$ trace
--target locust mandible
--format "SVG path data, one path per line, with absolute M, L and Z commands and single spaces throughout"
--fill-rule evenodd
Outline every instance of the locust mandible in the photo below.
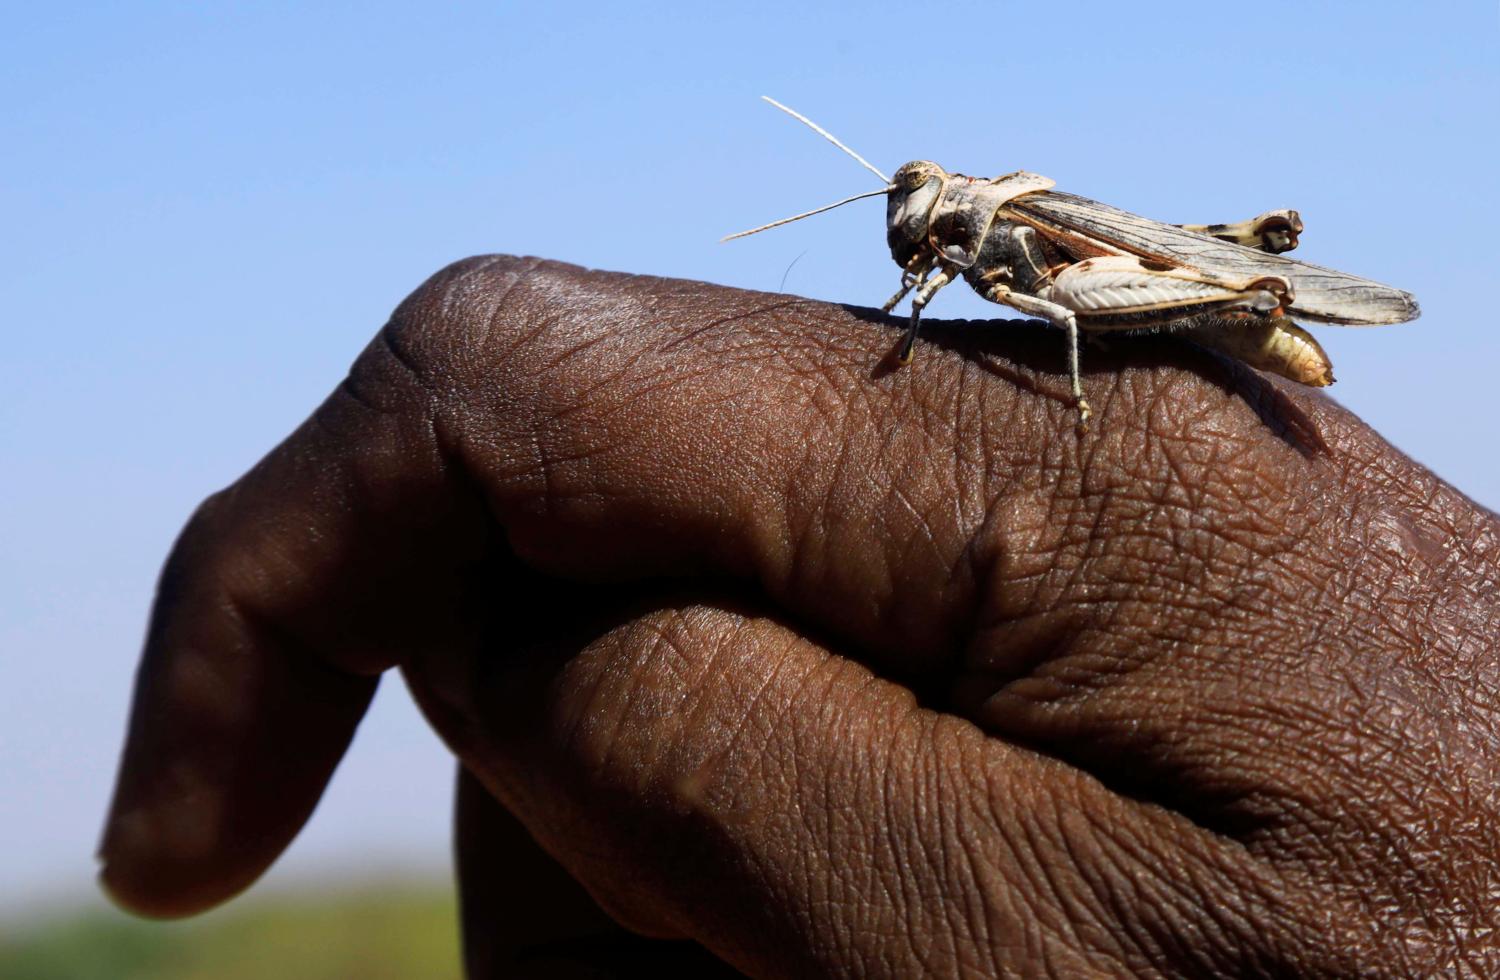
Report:
M 1082 428 L 1091 415 L 1079 377 L 1079 332 L 1149 332 L 1169 330 L 1199 344 L 1303 384 L 1319 387 L 1333 383 L 1332 364 L 1314 337 L 1291 320 L 1350 325 L 1394 324 L 1415 319 L 1420 311 L 1412 294 L 1368 280 L 1280 256 L 1296 247 L 1303 225 L 1296 210 L 1279 209 L 1234 224 L 1176 225 L 1158 222 L 1089 199 L 1053 190 L 1054 180 L 1024 170 L 989 179 L 949 173 L 933 161 L 909 161 L 888 177 L 816 123 L 767 96 L 762 98 L 815 130 L 876 175 L 884 187 L 723 238 L 722 242 L 767 230 L 868 197 L 887 195 L 887 243 L 902 272 L 900 289 L 881 308 L 888 313 L 913 289 L 910 319 L 896 358 L 900 364 L 910 361 L 923 310 L 939 290 L 961 276 L 983 298 L 1046 320 L 1066 331 L 1071 391 Z

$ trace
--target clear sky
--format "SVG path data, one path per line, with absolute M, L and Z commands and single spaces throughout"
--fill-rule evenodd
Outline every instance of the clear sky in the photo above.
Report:
M 0 606 L 0 915 L 27 898 L 90 895 L 93 843 L 105 805 L 156 570 L 195 502 L 245 470 L 321 401 L 398 300 L 441 264 L 475 252 L 526 252 L 598 267 L 778 290 L 875 306 L 896 286 L 877 199 L 727 246 L 718 236 L 871 188 L 872 176 L 756 97 L 769 93 L 815 118 L 887 171 L 916 156 L 974 175 L 1034 169 L 1071 191 L 1165 220 L 1213 223 L 1295 206 L 1307 224 L 1298 256 L 1411 289 L 1425 310 L 1418 323 L 1375 329 L 1318 328 L 1341 382 L 1331 391 L 1412 455 L 1491 508 L 1500 505 L 1493 374 L 1500 359 L 1495 312 L 1500 35 L 1494 0 L 1465 3 L 781 3 L 745 4 L 5 4 L 0 57 Z M 308 881 L 332 869 L 441 865 L 446 855 L 451 771 L 396 680 L 388 682 L 315 821 L 272 877 Z M 1013 317 L 955 287 L 933 303 L 932 316 Z

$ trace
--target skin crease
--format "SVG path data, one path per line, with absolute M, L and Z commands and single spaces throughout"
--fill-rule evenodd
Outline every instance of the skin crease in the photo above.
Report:
M 1333 402 L 1167 338 L 1130 338 L 1084 354 L 1092 429 L 1075 435 L 1060 334 L 1031 324 L 930 324 L 911 368 L 879 364 L 900 333 L 878 314 L 785 297 L 496 256 L 452 265 L 407 299 L 314 416 L 233 486 L 203 503 L 164 569 L 102 853 L 104 886 L 125 907 L 157 917 L 193 914 L 246 888 L 301 829 L 384 671 L 396 666 L 463 767 L 457 834 L 467 962 L 473 976 L 522 976 L 521 949 L 626 928 L 672 942 L 587 946 L 598 963 L 666 962 L 758 976 L 1493 975 L 1500 972 L 1500 650 L 1500 542 L 1496 519 L 1399 453 Z

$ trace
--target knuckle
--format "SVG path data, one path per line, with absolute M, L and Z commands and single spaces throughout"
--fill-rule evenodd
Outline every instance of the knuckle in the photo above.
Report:
M 571 442 L 586 421 L 640 420 L 642 402 L 656 403 L 692 376 L 678 360 L 654 356 L 663 336 L 693 317 L 695 291 L 689 290 L 686 302 L 655 280 L 589 271 L 571 265 L 529 258 L 487 256 L 463 260 L 435 274 L 398 307 L 369 352 L 384 377 L 402 377 L 430 400 L 440 421 L 504 444 L 536 445 L 565 457 L 587 454 Z M 552 424 L 568 418 L 566 427 Z
M 478 256 L 454 262 L 433 275 L 398 305 L 367 353 L 380 363 L 385 374 L 405 375 L 423 389 L 439 395 L 464 386 L 491 342 L 504 343 L 505 330 L 495 331 L 494 326 L 522 318 L 512 316 L 511 294 L 538 269 L 539 261 L 508 256 Z
M 619 358 L 594 348 L 606 342 L 622 348 L 620 322 L 629 318 L 628 290 L 599 282 L 598 275 L 566 264 L 493 254 L 460 260 L 437 272 L 402 301 L 356 363 L 339 391 L 347 400 L 376 413 L 423 417 L 434 427 L 445 450 L 452 451 L 476 434 L 482 442 L 523 449 L 541 444 L 541 430 L 552 420 L 603 399 L 610 375 L 620 373 Z M 574 356 L 588 350 L 588 359 Z

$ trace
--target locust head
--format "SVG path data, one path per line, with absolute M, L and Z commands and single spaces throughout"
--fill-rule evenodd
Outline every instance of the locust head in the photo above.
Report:
M 941 166 L 929 161 L 911 161 L 898 168 L 891 181 L 887 209 L 887 239 L 893 259 L 904 269 L 909 267 L 912 260 L 929 248 L 929 224 L 948 174 Z

